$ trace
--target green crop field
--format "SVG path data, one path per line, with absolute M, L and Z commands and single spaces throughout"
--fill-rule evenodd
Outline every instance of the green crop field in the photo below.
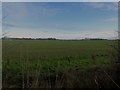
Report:
M 73 88 L 77 87 L 82 88 L 93 88 L 91 87 L 97 88 L 95 75 L 95 70 L 99 68 L 103 68 L 106 69 L 110 67 L 112 62 L 111 52 L 113 52 L 113 48 L 111 46 L 117 41 L 109 40 L 3 40 L 2 44 L 3 49 L 2 51 L 3 57 L 2 55 L 3 61 L 2 60 L 3 70 L 3 88 L 55 88 Z M 111 83 L 110 81 L 106 79 L 106 77 L 102 75 L 103 71 L 99 71 L 97 74 L 100 81 L 104 80 L 103 81 L 105 82 L 100 82 L 98 83 L 103 83 L 106 87 L 112 84 Z

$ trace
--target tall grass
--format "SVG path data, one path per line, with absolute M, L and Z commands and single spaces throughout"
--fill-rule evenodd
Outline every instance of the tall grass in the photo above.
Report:
M 87 46 L 80 45 L 85 48 L 78 48 L 79 42 L 75 41 L 77 42 L 72 43 L 73 47 L 71 49 L 70 44 L 71 43 L 67 42 L 62 43 L 65 45 L 61 46 L 61 42 L 60 44 L 53 42 L 55 46 L 51 46 L 52 44 L 47 45 L 47 49 L 43 46 L 42 45 L 44 44 L 37 43 L 40 41 L 34 42 L 38 45 L 34 46 L 30 46 L 26 43 L 30 43 L 33 41 L 29 42 L 24 41 L 24 42 L 20 44 L 16 48 L 17 43 L 15 42 L 10 43 L 13 48 L 14 49 L 10 48 L 8 51 L 5 47 L 6 51 L 3 51 L 3 55 L 4 59 L 3 64 L 3 88 L 21 88 L 25 89 L 38 88 L 52 88 L 50 89 L 61 88 L 88 88 L 94 89 L 105 88 L 116 87 L 114 83 L 109 79 L 103 71 L 103 69 L 109 73 L 109 69 L 111 64 L 111 60 L 110 55 L 104 50 L 108 50 L 110 49 L 106 49 L 106 46 L 99 49 L 97 49 L 101 47 L 96 42 L 95 47 L 95 49 L 91 44 Z M 44 50 L 49 50 L 48 52 L 46 51 L 46 56 L 42 55 L 41 56 L 41 51 L 44 47 Z M 62 52 L 58 52 L 59 48 L 58 49 L 57 45 L 60 45 L 61 48 L 60 48 Z M 87 52 L 87 50 L 93 50 L 89 48 L 93 48 L 96 53 L 91 51 Z M 56 55 L 54 55 L 48 56 L 49 52 L 51 52 L 55 54 Z M 68 53 L 67 50 L 72 50 L 72 55 L 69 51 Z M 5 42 L 6 48 L 10 45 L 7 46 L 7 42 Z M 64 52 L 67 52 L 68 55 L 64 55 Z M 77 51 L 76 47 L 77 48 L 81 51 Z M 50 51 L 52 47 L 53 51 Z M 108 42 L 107 40 L 105 43 Z M 83 51 L 81 50 L 85 50 L 86 51 Z M 7 55 L 8 57 L 4 56 Z M 76 54 L 73 53 L 77 52 L 76 53 Z M 81 53 L 85 52 L 84 53 L 84 54 Z M 68 47 L 65 46 L 67 45 Z M 18 49 L 19 46 L 19 51 Z M 63 49 L 64 46 L 64 51 Z M 97 51 L 100 50 L 102 51 Z M 10 52 L 13 51 L 12 53 Z M 15 55 L 12 54 L 14 53 Z

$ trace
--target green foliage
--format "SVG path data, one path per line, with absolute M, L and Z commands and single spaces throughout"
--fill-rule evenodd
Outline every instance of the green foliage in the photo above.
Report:
M 72 41 L 52 40 L 7 40 L 3 41 L 3 87 L 12 87 L 10 86 L 17 87 L 22 87 L 22 80 L 21 82 L 17 81 L 23 76 L 27 76 L 25 77 L 27 78 L 23 77 L 27 80 L 31 78 L 36 78 L 37 77 L 41 79 L 43 79 L 44 84 L 47 85 L 45 80 L 44 77 L 47 78 L 47 77 L 52 78 L 50 77 L 57 78 L 56 74 L 60 78 L 64 77 L 64 84 L 67 83 L 68 87 L 79 87 L 76 85 L 81 84 L 80 88 L 87 87 L 85 86 L 90 87 L 94 86 L 94 83 L 90 83 L 95 81 L 91 79 L 92 75 L 93 72 L 88 72 L 91 70 L 97 67 L 106 67 L 110 66 L 111 62 L 111 59 L 109 53 L 112 49 L 112 48 L 106 45 L 112 44 L 116 41 L 100 40 L 96 41 L 98 40 Z M 56 82 L 56 87 L 60 87 L 62 85 L 60 84 L 62 79 L 55 79 L 57 83 Z M 65 76 L 66 76 L 70 79 L 66 79 L 68 80 L 72 83 L 65 82 L 66 80 Z M 34 79 L 30 80 L 34 82 Z M 9 83 L 13 81 L 15 81 L 13 83 Z M 43 84 L 39 87 L 44 86 Z M 10 81 L 8 78 L 10 78 L 11 77 Z M 77 75 L 78 77 L 74 76 Z M 83 84 L 86 83 L 85 85 Z M 31 87 L 33 86 L 28 86 Z

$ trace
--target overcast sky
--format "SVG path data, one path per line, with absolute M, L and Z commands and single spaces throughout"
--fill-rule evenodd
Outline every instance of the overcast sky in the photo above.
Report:
M 39 2 L 24 2 L 12 3 L 4 2 L 2 8 L 3 6 L 3 14 L 2 12 L 3 17 L 7 17 L 3 19 L 3 32 L 8 32 L 8 36 L 13 37 L 21 37 L 40 38 L 48 38 L 53 37 L 51 38 L 66 39 L 72 39 L 91 38 L 108 38 L 108 39 L 117 37 L 118 23 L 118 8 L 117 3 L 113 2 L 105 2 L 107 3 L 99 2 L 100 3 L 94 2 L 79 2 L 75 3 L 71 2 L 46 2 L 47 3 Z

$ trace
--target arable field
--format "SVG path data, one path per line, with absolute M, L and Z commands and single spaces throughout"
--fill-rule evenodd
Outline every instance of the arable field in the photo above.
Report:
M 3 72 L 3 79 L 2 77 L 3 84 L 3 88 L 93 88 L 108 87 L 113 86 L 114 88 L 114 83 L 108 78 L 107 77 L 102 70 L 108 70 L 111 66 L 112 61 L 113 59 L 111 55 L 112 51 L 113 53 L 113 49 L 111 46 L 116 42 L 112 40 L 3 40 L 2 44 L 3 51 L 2 49 L 2 54 L 3 62 L 2 60 Z

